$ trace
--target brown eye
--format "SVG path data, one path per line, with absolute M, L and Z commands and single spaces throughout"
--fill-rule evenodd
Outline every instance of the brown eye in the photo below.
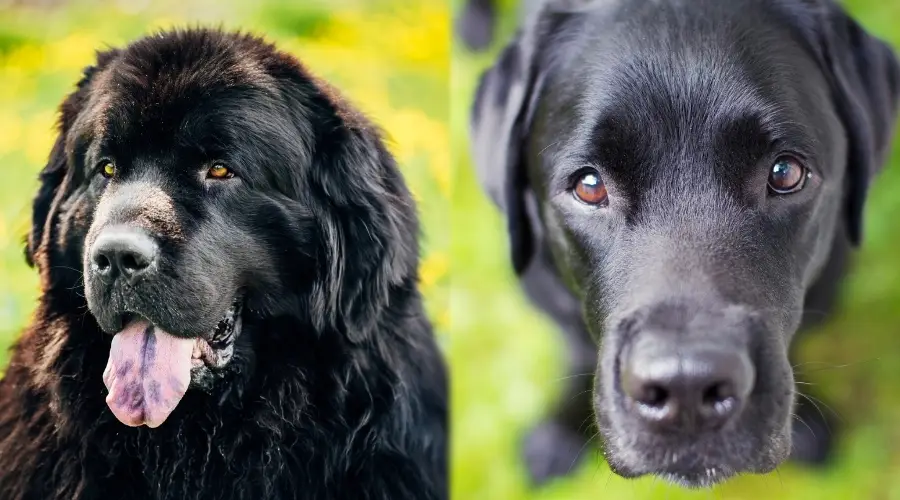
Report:
M 585 203 L 591 205 L 599 205 L 607 202 L 607 190 L 602 180 L 596 171 L 591 171 L 581 175 L 575 186 L 574 191 L 576 198 Z
M 207 174 L 207 178 L 212 179 L 228 179 L 234 177 L 232 170 L 222 164 L 216 164 L 208 169 Z
M 800 191 L 804 186 L 810 174 L 808 170 L 798 159 L 788 156 L 784 156 L 777 159 L 769 173 L 768 182 L 769 189 L 776 194 L 790 194 Z

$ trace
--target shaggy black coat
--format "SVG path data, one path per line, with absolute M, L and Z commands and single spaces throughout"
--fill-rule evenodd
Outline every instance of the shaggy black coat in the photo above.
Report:
M 417 288 L 418 232 L 414 203 L 376 129 L 294 59 L 254 36 L 196 29 L 161 33 L 100 54 L 62 106 L 58 138 L 41 176 L 25 256 L 40 271 L 42 292 L 34 319 L 21 336 L 0 386 L 0 500 L 142 499 L 446 499 L 446 372 Z M 83 259 L 96 207 L 112 184 L 139 178 L 168 194 L 174 208 L 171 220 L 157 228 L 172 250 L 169 294 L 156 298 L 176 309 L 203 308 L 206 298 L 179 294 L 181 281 L 246 289 L 244 324 L 231 361 L 207 388 L 190 389 L 160 428 L 126 427 L 113 416 L 104 400 L 107 391 L 101 379 L 113 336 L 102 330 L 84 295 L 88 272 Z M 182 175 L 185 165 L 208 157 L 228 159 L 242 177 L 223 189 Z M 93 172 L 100 149 L 115 155 L 122 179 L 107 180 Z M 188 268 L 181 256 L 204 251 L 202 266 Z

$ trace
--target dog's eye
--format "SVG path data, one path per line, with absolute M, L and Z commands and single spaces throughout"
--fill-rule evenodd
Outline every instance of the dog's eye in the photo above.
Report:
M 214 165 L 208 169 L 207 174 L 207 178 L 212 179 L 228 179 L 234 177 L 234 174 L 232 170 L 224 165 L 219 163 Z
M 106 161 L 101 164 L 100 169 L 100 173 L 103 177 L 108 179 L 114 177 L 117 171 L 116 166 L 112 162 Z
M 599 205 L 604 204 L 608 201 L 607 190 L 602 180 L 596 171 L 589 171 L 582 174 L 575 185 L 573 192 L 577 199 L 584 203 L 591 205 Z
M 796 158 L 789 156 L 782 156 L 776 160 L 769 174 L 768 181 L 769 189 L 776 194 L 790 194 L 802 190 L 810 174 L 809 170 Z

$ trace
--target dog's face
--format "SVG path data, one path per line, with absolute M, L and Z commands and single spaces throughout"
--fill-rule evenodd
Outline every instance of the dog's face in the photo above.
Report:
M 548 251 L 562 280 L 581 302 L 586 325 L 600 344 L 594 402 L 607 457 L 613 470 L 627 477 L 656 474 L 690 486 L 709 485 L 741 472 L 765 472 L 774 469 L 791 452 L 790 423 L 794 392 L 787 348 L 800 323 L 806 292 L 816 282 L 837 238 L 859 239 L 861 208 L 868 181 L 883 160 L 898 101 L 898 69 L 892 53 L 829 2 L 686 2 L 604 2 L 577 12 L 547 12 L 509 48 L 483 81 L 474 117 L 475 156 L 488 190 L 507 213 L 517 271 L 526 270 L 534 247 Z
M 101 329 L 112 336 L 109 359 L 103 378 L 109 392 L 107 402 L 118 419 L 129 425 L 158 426 L 169 416 L 190 386 L 212 391 L 228 371 L 248 374 L 259 342 L 279 342 L 265 337 L 266 321 L 288 318 L 296 323 L 299 335 L 330 330 L 346 332 L 346 342 L 360 341 L 369 329 L 366 307 L 377 308 L 385 286 L 415 272 L 415 236 L 398 230 L 414 224 L 414 215 L 399 173 L 371 126 L 337 101 L 329 89 L 311 79 L 292 58 L 255 38 L 210 31 L 186 31 L 157 35 L 103 55 L 62 107 L 61 132 L 35 202 L 35 226 L 29 240 L 29 254 L 43 271 L 45 292 L 76 289 Z M 83 291 L 79 280 L 57 269 L 83 269 Z

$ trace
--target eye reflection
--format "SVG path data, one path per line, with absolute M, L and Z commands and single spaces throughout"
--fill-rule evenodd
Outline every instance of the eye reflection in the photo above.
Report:
M 577 199 L 584 203 L 591 205 L 598 205 L 605 204 L 608 200 L 608 194 L 604 183 L 600 177 L 598 172 L 594 171 L 589 171 L 582 175 L 576 184 L 573 192 Z
M 776 194 L 791 194 L 799 191 L 804 187 L 809 175 L 808 169 L 796 158 L 789 156 L 782 156 L 776 160 L 770 171 L 768 179 L 768 186 L 771 191 Z

